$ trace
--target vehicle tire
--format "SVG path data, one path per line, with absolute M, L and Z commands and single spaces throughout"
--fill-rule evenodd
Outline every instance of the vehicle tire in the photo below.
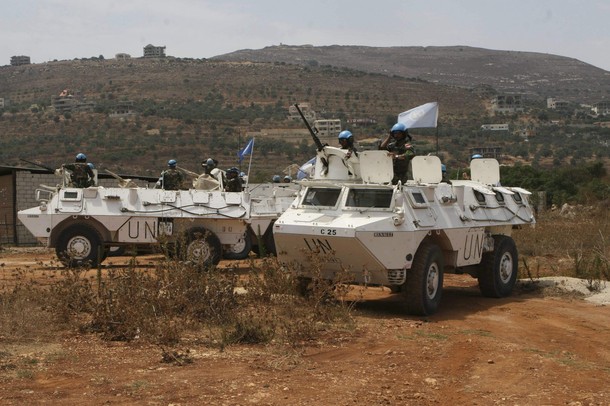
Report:
M 518 255 L 516 245 L 512 238 L 504 235 L 494 235 L 494 251 L 483 254 L 480 266 L 477 275 L 479 284 L 479 288 L 483 296 L 499 298 L 507 296 L 511 294 L 517 279 L 518 269 Z
M 202 227 L 195 227 L 188 231 L 185 239 L 186 243 L 183 259 L 194 263 L 201 267 L 207 267 L 218 264 L 221 258 L 222 252 L 222 247 L 220 241 L 216 235 L 210 231 Z
M 402 285 L 389 285 L 388 288 L 389 288 L 391 293 L 395 294 L 396 293 L 400 293 L 402 290 Z
M 428 243 L 423 243 L 417 251 L 411 268 L 407 273 L 406 280 L 400 292 L 404 295 L 404 301 L 407 313 L 414 315 L 430 315 L 436 312 L 440 303 L 442 294 L 443 283 L 444 261 L 442 252 L 438 246 Z
M 92 227 L 80 224 L 82 225 L 72 225 L 62 232 L 57 241 L 56 248 L 56 255 L 65 266 L 78 266 L 88 264 L 92 266 L 96 266 L 106 258 L 108 252 L 102 246 L 102 239 L 98 232 Z
M 231 246 L 230 246 L 228 250 L 223 251 L 223 257 L 226 259 L 235 260 L 239 260 L 247 258 L 249 254 L 252 249 L 252 242 L 248 231 L 247 230 L 237 243 Z

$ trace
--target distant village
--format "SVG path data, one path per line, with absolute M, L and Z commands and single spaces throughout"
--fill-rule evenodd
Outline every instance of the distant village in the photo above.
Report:
M 549 96 L 546 100 L 546 108 L 566 115 L 575 115 L 579 113 L 595 117 L 610 115 L 610 101 L 604 100 L 591 105 L 583 104 L 577 107 L 573 103 Z M 480 86 L 472 90 L 483 97 L 489 97 L 492 110 L 497 115 L 520 113 L 524 111 L 523 100 L 523 95 L 514 93 L 506 94 L 487 94 L 489 90 L 487 86 Z M 52 96 L 52 106 L 58 114 L 80 111 L 90 111 L 94 109 L 96 103 L 88 101 L 80 95 L 78 90 L 66 89 L 58 95 Z M 314 122 L 321 135 L 333 134 L 341 130 L 341 123 L 339 119 L 321 119 Z M 142 58 L 166 58 L 166 46 L 156 46 L 148 43 L 143 49 Z M 138 114 L 133 108 L 133 103 L 128 101 L 121 101 L 110 115 L 118 118 Z M 497 124 L 484 124 L 480 127 L 482 131 L 511 131 L 508 124 L 501 123 Z M 19 66 L 31 64 L 30 56 L 20 55 L 11 57 L 10 66 Z M 512 131 L 525 138 L 534 135 L 530 129 L 512 129 Z M 307 112 L 308 119 L 316 120 L 316 112 L 309 106 L 304 106 Z M 126 53 L 117 53 L 114 60 L 130 60 L 132 56 Z M 0 108 L 5 108 L 10 104 L 10 100 L 4 99 L 0 94 Z M 289 110 L 289 117 L 295 116 L 295 112 Z M 598 125 L 608 126 L 608 122 L 602 122 Z M 362 123 L 350 123 L 354 124 L 364 124 Z

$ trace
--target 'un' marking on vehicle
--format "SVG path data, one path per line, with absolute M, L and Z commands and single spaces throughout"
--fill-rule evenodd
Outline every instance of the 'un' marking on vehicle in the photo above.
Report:
M 316 239 L 313 238 L 309 240 L 305 238 L 304 237 L 304 241 L 310 251 L 318 253 L 321 252 L 325 254 L 327 254 L 333 251 L 333 250 L 328 240 L 324 240 Z
M 483 250 L 483 246 L 484 240 L 482 234 L 467 234 L 464 241 L 464 245 L 463 256 L 464 260 L 468 260 L 472 257 L 477 258 L 481 258 Z

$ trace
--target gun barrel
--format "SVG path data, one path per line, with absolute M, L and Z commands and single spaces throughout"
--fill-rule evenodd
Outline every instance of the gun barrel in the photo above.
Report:
M 53 172 L 56 170 L 54 169 L 49 167 L 38 163 L 34 162 L 21 158 L 20 159 L 21 161 L 37 166 L 47 170 Z
M 321 151 L 324 147 L 322 143 L 310 125 L 297 103 L 294 104 L 296 105 L 294 105 L 305 124 L 311 135 L 319 151 Z

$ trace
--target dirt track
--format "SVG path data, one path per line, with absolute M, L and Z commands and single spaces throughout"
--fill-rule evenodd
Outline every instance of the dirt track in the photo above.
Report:
M 53 404 L 71 405 L 104 404 L 188 405 L 202 404 L 225 405 L 432 405 L 610 405 L 610 309 L 569 297 L 544 297 L 538 292 L 518 292 L 510 298 L 498 300 L 480 297 L 475 279 L 447 274 L 442 305 L 439 313 L 426 319 L 403 316 L 395 297 L 381 289 L 369 289 L 354 311 L 356 329 L 339 333 L 330 333 L 300 353 L 288 352 L 283 346 L 231 346 L 223 352 L 203 346 L 193 337 L 183 344 L 195 362 L 181 366 L 161 363 L 161 349 L 146 344 L 102 341 L 91 335 L 74 335 L 15 344 L 0 337 L 0 405 Z M 40 275 L 49 275 L 48 265 L 53 255 L 43 251 L 37 253 L 0 255 L 2 279 L 17 267 L 47 267 Z

